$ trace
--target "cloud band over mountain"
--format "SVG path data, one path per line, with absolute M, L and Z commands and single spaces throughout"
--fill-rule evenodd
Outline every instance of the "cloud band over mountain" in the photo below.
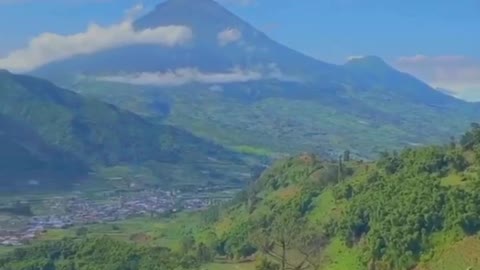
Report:
M 271 64 L 266 67 L 261 67 L 254 69 L 244 69 L 237 67 L 225 72 L 203 72 L 196 68 L 189 67 L 163 72 L 146 72 L 131 74 L 123 74 L 98 77 L 95 79 L 102 81 L 125 83 L 137 85 L 168 86 L 178 86 L 190 83 L 221 84 L 265 80 L 270 79 L 284 81 L 301 81 L 300 79 L 289 76 L 285 74 L 277 68 L 275 64 Z
M 27 72 L 41 66 L 52 62 L 69 58 L 76 55 L 89 54 L 108 49 L 124 46 L 139 44 L 154 44 L 168 47 L 172 47 L 182 45 L 190 41 L 193 35 L 192 31 L 189 27 L 178 25 L 163 26 L 151 29 L 147 29 L 140 31 L 135 31 L 131 13 L 127 13 L 129 18 L 120 23 L 105 27 L 100 26 L 96 24 L 91 24 L 84 32 L 68 35 L 61 35 L 53 33 L 43 33 L 31 40 L 27 47 L 12 52 L 5 57 L 0 59 L 0 68 L 10 70 L 16 72 Z

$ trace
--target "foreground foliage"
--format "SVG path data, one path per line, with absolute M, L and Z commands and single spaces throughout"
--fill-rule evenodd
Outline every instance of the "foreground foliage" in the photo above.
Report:
M 344 254 L 355 254 L 359 269 L 411 269 L 420 263 L 430 261 L 439 247 L 437 238 L 448 238 L 447 246 L 477 234 L 480 230 L 480 181 L 479 177 L 480 151 L 480 127 L 472 124 L 472 128 L 457 144 L 453 139 L 449 145 L 407 149 L 401 152 L 384 153 L 376 163 L 366 163 L 358 161 L 349 161 L 348 152 L 336 162 L 320 160 L 311 154 L 281 161 L 265 172 L 257 182 L 251 184 L 248 190 L 239 195 L 234 201 L 220 209 L 212 209 L 204 214 L 207 227 L 218 232 L 219 243 L 218 250 L 232 258 L 244 258 L 256 253 L 264 253 L 270 262 L 261 263 L 263 269 L 330 269 L 338 254 L 332 254 L 332 250 L 342 242 Z
M 0 260 L 0 269 L 7 270 L 153 270 L 194 269 L 198 268 L 198 262 L 195 257 L 188 255 L 183 255 L 176 253 L 164 248 L 156 248 L 138 247 L 128 243 L 114 240 L 107 237 L 100 237 L 98 238 L 89 238 L 82 240 L 65 239 L 65 240 L 44 243 L 33 247 L 17 249 Z

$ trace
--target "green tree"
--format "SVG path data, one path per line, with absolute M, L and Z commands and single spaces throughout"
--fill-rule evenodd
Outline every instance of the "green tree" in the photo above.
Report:
M 478 123 L 471 123 L 471 127 L 470 130 L 465 133 L 461 138 L 460 143 L 463 148 L 468 150 L 472 149 L 474 145 L 476 145 L 480 143 L 480 124 Z
M 478 165 L 480 165 L 480 144 L 476 145 L 474 145 L 471 150 L 473 151 L 475 158 L 475 163 Z
M 309 229 L 298 211 L 290 207 L 280 209 L 281 211 L 276 212 L 273 221 L 270 226 L 257 230 L 252 236 L 253 240 L 262 252 L 275 260 L 278 264 L 280 270 L 303 270 L 318 267 L 318 261 L 316 262 L 322 249 L 327 244 L 326 239 L 318 235 L 313 229 Z M 297 254 L 293 260 L 291 253 Z

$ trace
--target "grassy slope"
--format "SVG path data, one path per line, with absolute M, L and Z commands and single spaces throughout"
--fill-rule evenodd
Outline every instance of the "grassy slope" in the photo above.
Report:
M 325 89 L 317 89 L 313 86 L 307 90 L 297 85 L 288 85 L 294 89 L 283 89 L 281 85 L 266 83 L 258 85 L 230 85 L 221 91 L 212 90 L 207 86 L 188 86 L 172 89 L 153 89 L 148 87 L 132 86 L 91 81 L 79 81 L 73 87 L 84 94 L 91 95 L 108 100 L 119 106 L 153 117 L 157 116 L 174 125 L 188 130 L 199 136 L 213 139 L 217 142 L 235 149 L 241 149 L 245 145 L 254 149 L 254 153 L 273 155 L 311 151 L 336 155 L 346 149 L 365 157 L 373 157 L 379 151 L 413 145 L 435 143 L 448 140 L 451 135 L 456 135 L 458 130 L 464 130 L 474 118 L 469 106 L 454 106 L 450 108 L 440 108 L 410 101 L 396 95 L 394 91 L 373 88 L 367 91 L 346 87 L 333 95 Z M 169 108 L 166 114 L 164 106 L 159 108 L 158 102 Z M 386 102 L 386 100 L 396 100 L 396 102 Z M 433 124 L 442 121 L 442 125 Z M 112 92 L 112 87 L 119 91 Z M 134 93 L 135 97 L 128 99 Z
M 358 249 L 346 247 L 343 241 L 339 239 L 334 239 L 327 248 L 324 252 L 323 257 L 324 261 L 322 265 L 323 269 L 328 270 L 358 270 L 365 269 L 364 266 L 359 263 L 361 256 L 361 254 Z
M 432 257 L 426 262 L 419 265 L 415 270 L 439 270 L 462 269 L 476 269 L 480 268 L 480 236 L 471 236 L 450 244 L 437 247 Z

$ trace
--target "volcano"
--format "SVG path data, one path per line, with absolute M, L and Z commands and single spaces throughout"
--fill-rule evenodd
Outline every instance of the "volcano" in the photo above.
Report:
M 379 57 L 370 56 L 353 59 L 342 65 L 330 64 L 305 55 L 278 43 L 213 0 L 169 0 L 157 5 L 155 9 L 132 23 L 135 31 L 140 32 L 168 26 L 182 26 L 191 30 L 191 38 L 182 44 L 168 47 L 150 44 L 139 44 L 110 49 L 86 55 L 80 55 L 46 65 L 34 71 L 36 75 L 57 80 L 61 78 L 63 84 L 80 92 L 96 96 L 121 107 L 140 112 L 156 117 L 161 114 L 153 108 L 160 102 L 173 110 L 163 120 L 230 147 L 247 144 L 276 153 L 291 153 L 316 149 L 336 154 L 348 148 L 362 157 L 370 157 L 383 149 L 443 141 L 465 129 L 480 117 L 480 105 L 460 100 L 439 91 L 409 74 L 399 72 Z M 122 85 L 133 85 L 130 90 L 117 95 L 112 91 Z M 130 101 L 140 96 L 142 101 L 133 108 Z M 65 78 L 74 78 L 72 83 L 65 83 Z

